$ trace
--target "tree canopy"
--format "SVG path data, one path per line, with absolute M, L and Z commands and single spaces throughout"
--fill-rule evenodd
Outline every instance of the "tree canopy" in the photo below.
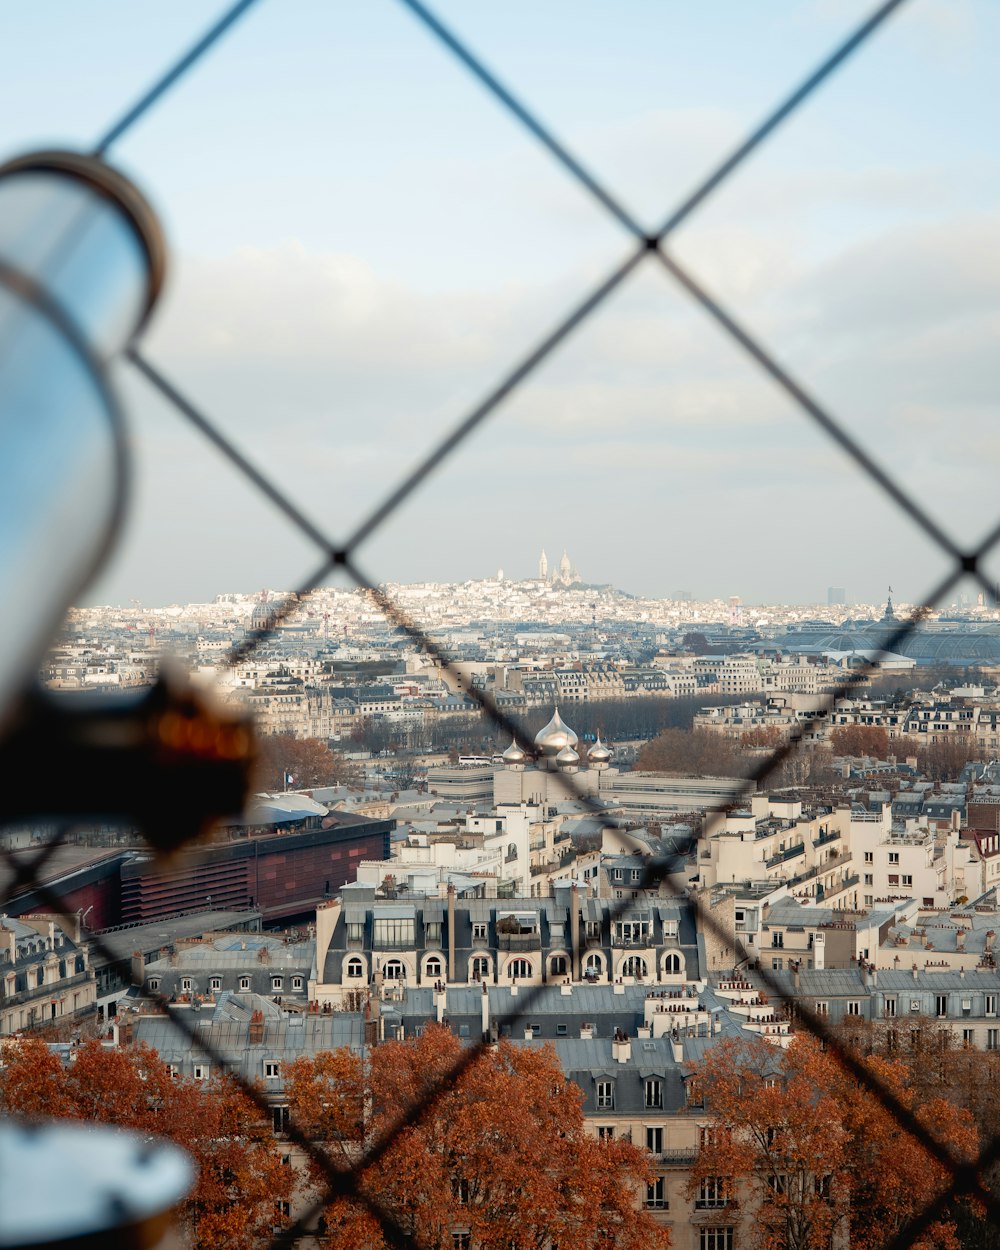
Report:
M 565 1078 L 552 1048 L 523 1048 L 506 1041 L 478 1056 L 450 1083 L 446 1077 L 463 1054 L 460 1042 L 444 1027 L 429 1025 L 419 1038 L 377 1046 L 367 1065 L 347 1054 L 299 1059 L 289 1069 L 287 1086 L 292 1117 L 306 1132 L 323 1140 L 332 1158 L 341 1165 L 356 1161 L 363 1146 L 387 1145 L 380 1162 L 359 1171 L 360 1192 L 394 1220 L 403 1233 L 428 1250 L 451 1250 L 453 1230 L 469 1231 L 471 1244 L 486 1250 L 542 1250 L 550 1244 L 642 1250 L 668 1246 L 667 1234 L 635 1201 L 648 1179 L 649 1157 L 627 1142 L 599 1142 L 585 1131 L 579 1088 Z M 345 1249 L 362 1244 L 377 1250 L 387 1244 L 379 1226 L 361 1204 L 340 1199 L 325 1210 L 325 1245 Z M 405 1117 L 442 1081 L 445 1090 L 409 1125 Z
M 298 738 L 290 734 L 261 736 L 258 746 L 258 758 L 252 782 L 257 790 L 280 791 L 284 788 L 284 777 L 286 772 L 293 776 L 290 785 L 300 789 L 321 786 L 360 784 L 360 771 L 354 762 L 334 751 L 323 741 L 313 738 Z

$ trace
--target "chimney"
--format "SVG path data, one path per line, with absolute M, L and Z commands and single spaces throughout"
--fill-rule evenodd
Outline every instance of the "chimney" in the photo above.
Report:
M 436 1019 L 439 1024 L 443 1023 L 446 1009 L 447 999 L 447 995 L 443 988 L 439 989 L 436 985 L 433 993 L 433 997 L 436 1009 Z
M 914 962 L 912 966 L 912 975 L 914 980 L 918 980 L 918 965 Z
M 957 951 L 961 952 L 965 950 L 966 933 L 965 929 L 960 928 L 957 932 L 956 937 L 956 947 Z
M 455 890 L 453 885 L 449 883 L 447 894 L 448 928 L 448 982 L 453 985 L 455 981 Z
M 594 1026 L 590 1023 L 581 1024 L 580 1033 L 581 1040 L 592 1040 L 594 1036 Z
M 791 964 L 793 988 L 797 991 L 801 990 L 800 961 L 795 961 Z
M 134 985 L 141 986 L 144 980 L 144 971 L 145 965 L 143 955 L 141 951 L 133 951 L 131 958 L 131 980 Z
M 677 1035 L 671 1033 L 671 1045 L 673 1058 L 675 1063 L 682 1064 L 684 1060 L 684 1055 L 683 1044 Z
M 988 953 L 992 952 L 996 935 L 994 930 L 990 930 L 986 932 L 984 942 L 984 951 Z
M 248 1044 L 252 1046 L 262 1044 L 264 1036 L 264 1019 L 263 1012 L 258 1009 L 253 1012 L 249 1023 Z
M 574 880 L 571 888 L 570 897 L 570 920 L 572 963 L 572 981 L 579 981 L 581 976 L 580 959 L 580 940 L 579 917 L 580 902 L 578 886 Z
M 627 1063 L 631 1058 L 631 1043 L 627 1034 L 619 1028 L 616 1028 L 613 1039 L 612 1046 L 612 1057 L 615 1062 L 620 1063 Z
M 485 979 L 482 983 L 481 1006 L 481 1021 L 482 1033 L 484 1042 L 489 1040 L 490 1016 L 490 1009 L 488 989 Z

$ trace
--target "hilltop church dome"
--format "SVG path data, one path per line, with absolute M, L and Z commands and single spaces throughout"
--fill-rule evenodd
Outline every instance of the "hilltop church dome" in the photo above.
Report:
M 534 739 L 534 745 L 543 756 L 550 757 L 557 756 L 564 748 L 575 747 L 578 741 L 578 735 L 563 722 L 556 707 L 553 716 L 549 723 L 541 729 Z
M 568 745 L 556 754 L 556 764 L 562 768 L 574 767 L 580 763 L 580 757 L 576 750 L 571 746 Z

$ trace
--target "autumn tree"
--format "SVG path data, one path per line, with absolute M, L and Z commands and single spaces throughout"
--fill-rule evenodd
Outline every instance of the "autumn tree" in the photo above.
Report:
M 313 738 L 298 738 L 288 733 L 260 737 L 257 761 L 253 784 L 258 790 L 277 791 L 284 789 L 284 778 L 287 771 L 294 779 L 293 784 L 299 788 L 338 785 L 354 786 L 360 784 L 360 771 L 356 764 L 333 750 L 323 741 Z
M 772 750 L 782 743 L 784 736 L 777 726 L 772 725 L 768 726 L 758 726 L 741 734 L 740 743 L 743 748 L 754 749 L 767 749 Z
M 113 1050 L 94 1040 L 75 1049 L 71 1063 L 65 1064 L 42 1042 L 32 1039 L 17 1039 L 6 1044 L 0 1074 L 0 1105 L 6 1113 L 30 1118 L 51 1115 L 99 1122 L 171 1139 L 190 1153 L 197 1167 L 197 1180 L 181 1209 L 181 1217 L 199 1250 L 251 1249 L 268 1243 L 272 1227 L 281 1221 L 274 1204 L 291 1200 L 294 1176 L 281 1162 L 271 1130 L 254 1102 L 224 1077 L 205 1082 L 176 1079 L 155 1051 L 145 1046 Z
M 752 771 L 753 764 L 748 757 L 743 755 L 735 744 L 723 735 L 707 730 L 687 730 L 669 727 L 643 747 L 636 761 L 636 769 L 676 774 L 745 777 Z
M 431 1024 L 419 1038 L 377 1046 L 366 1065 L 346 1054 L 299 1060 L 291 1069 L 288 1087 L 292 1118 L 308 1132 L 321 1136 L 334 1163 L 355 1165 L 360 1193 L 410 1238 L 429 1250 L 451 1250 L 453 1230 L 469 1231 L 472 1244 L 487 1250 L 509 1250 L 510 1246 L 541 1248 L 553 1243 L 584 1248 L 614 1245 L 629 1250 L 667 1246 L 667 1235 L 635 1201 L 647 1179 L 648 1157 L 626 1142 L 600 1143 L 585 1132 L 579 1089 L 566 1079 L 551 1048 L 521 1048 L 507 1041 L 477 1056 L 455 1081 L 448 1077 L 464 1050 L 451 1031 Z M 325 1211 L 325 1246 L 346 1248 L 362 1244 L 380 1250 L 387 1242 L 365 1205 L 339 1199 Z M 385 1150 L 376 1163 L 364 1166 L 363 1150 Z M 429 1105 L 408 1125 L 407 1117 L 429 1099 Z
M 773 1250 L 828 1250 L 839 1232 L 848 1235 L 852 1250 L 879 1250 L 908 1229 L 925 1208 L 947 1190 L 951 1174 L 915 1137 L 911 1137 L 854 1072 L 807 1034 L 797 1034 L 787 1052 L 777 1051 L 763 1041 L 728 1040 L 713 1048 L 699 1067 L 708 1109 L 718 1126 L 701 1150 L 692 1173 L 692 1189 L 711 1176 L 726 1178 L 734 1193 L 740 1183 L 749 1193 L 749 1211 L 761 1244 Z M 855 1058 L 961 1161 L 975 1159 L 978 1138 L 972 1116 L 945 1096 L 918 1097 L 905 1061 L 857 1051 Z M 957 1225 L 961 1204 L 955 1203 L 912 1241 L 917 1250 L 958 1250 Z
M 833 754 L 843 756 L 868 756 L 883 760 L 889 755 L 889 741 L 887 731 L 880 726 L 859 724 L 837 725 L 830 732 L 829 739 Z

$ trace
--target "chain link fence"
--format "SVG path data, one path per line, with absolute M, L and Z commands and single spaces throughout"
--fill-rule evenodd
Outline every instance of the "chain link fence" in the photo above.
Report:
M 230 666 L 243 661 L 332 574 L 340 569 L 389 621 L 449 671 L 451 660 L 361 566 L 356 552 L 440 465 L 459 452 L 471 434 L 490 419 L 499 419 L 500 408 L 577 329 L 640 269 L 658 266 L 794 404 L 804 419 L 816 426 L 949 560 L 950 572 L 924 599 L 934 606 L 964 578 L 975 578 L 988 594 L 994 590 L 981 570 L 985 558 L 1000 541 L 1000 522 L 973 550 L 962 547 L 771 351 L 668 251 L 670 238 L 788 119 L 904 6 L 905 0 L 890 0 L 880 5 L 719 162 L 711 173 L 650 231 L 642 226 L 618 198 L 421 0 L 397 0 L 468 73 L 631 238 L 629 249 L 608 274 L 582 294 L 572 311 L 548 331 L 352 530 L 340 540 L 324 533 L 146 355 L 140 342 L 127 349 L 127 357 L 138 373 L 235 466 L 316 547 L 319 558 L 313 573 L 274 611 L 269 629 L 252 632 L 226 658 Z M 999 1225 L 1000 1205 L 982 1182 L 983 1171 L 1000 1159 L 1000 1133 L 984 1143 L 973 1164 L 955 1156 L 846 1047 L 822 1016 L 799 1003 L 797 1021 L 823 1042 L 896 1120 L 901 1131 L 920 1142 L 951 1176 L 951 1185 L 893 1240 L 888 1250 L 902 1250 L 914 1243 L 956 1197 L 974 1198 Z M 276 1236 L 272 1246 L 290 1246 L 312 1230 L 323 1208 L 338 1197 L 365 1205 L 379 1221 L 390 1244 L 401 1248 L 414 1244 L 392 1216 L 364 1195 L 356 1180 L 362 1169 L 377 1163 L 391 1144 L 391 1134 L 372 1145 L 352 1169 L 340 1169 L 291 1121 L 286 1133 L 324 1173 L 327 1187 L 291 1226 Z M 256 0 L 240 0 L 103 135 L 93 152 L 101 157 L 148 111 L 252 8 Z M 8 895 L 30 886 L 45 905 L 61 912 L 60 898 L 39 876 L 70 830 L 62 825 L 27 863 L 0 851 L 10 871 Z M 767 782 L 791 754 L 798 752 L 815 722 L 807 722 L 761 763 L 746 783 L 746 793 Z M 447 1079 L 395 1125 L 395 1132 L 420 1121 L 449 1086 L 475 1061 L 486 1042 L 468 1046 Z M 228 1066 L 192 1025 L 171 1013 L 172 1025 L 220 1071 Z M 669 875 L 669 860 L 651 859 L 637 888 L 659 887 L 683 897 Z M 494 726 L 514 736 L 515 727 L 487 693 L 474 688 L 467 692 Z M 726 944 L 735 945 L 735 936 L 696 898 L 697 924 Z M 612 823 L 600 802 L 576 788 L 570 774 L 564 780 L 582 804 L 606 826 Z M 544 987 L 523 990 L 516 1015 L 501 1021 L 505 1026 L 526 1017 Z M 916 627 L 916 621 L 906 621 L 882 644 L 886 651 L 897 649 Z M 96 932 L 84 936 L 109 964 L 121 963 Z M 254 1086 L 233 1072 L 233 1080 L 269 1115 L 268 1105 Z M 763 966 L 758 977 L 777 999 L 783 995 L 776 978 Z M 853 681 L 828 696 L 826 711 L 853 689 Z M 135 979 L 144 997 L 165 1007 L 167 1001 Z M 611 908 L 612 921 L 627 909 L 624 902 Z

